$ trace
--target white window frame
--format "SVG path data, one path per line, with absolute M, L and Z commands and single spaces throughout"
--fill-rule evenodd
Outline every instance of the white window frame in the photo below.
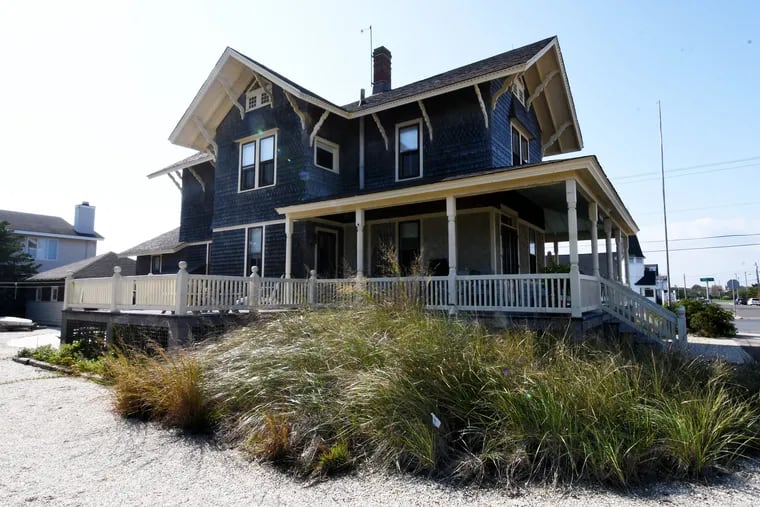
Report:
M 244 138 L 237 141 L 238 145 L 238 192 L 241 193 L 275 186 L 277 182 L 277 161 L 278 129 L 272 129 L 265 132 Z M 260 148 L 261 140 L 272 136 L 274 140 L 273 154 L 274 158 L 274 174 L 273 183 L 270 185 L 259 186 L 260 170 L 260 156 L 261 152 Z M 242 162 L 243 146 L 255 142 L 256 146 L 254 166 L 254 186 L 246 189 L 242 189 L 243 169 Z
M 259 84 L 255 79 L 246 92 L 245 101 L 245 111 L 248 112 L 267 106 L 271 107 L 272 103 L 271 96 Z M 255 106 L 250 106 L 251 98 L 254 98 L 256 102 Z
M 58 253 L 59 245 L 57 239 L 35 237 L 35 238 L 25 238 L 23 245 L 24 247 L 24 252 L 32 256 L 35 260 L 46 261 L 54 261 L 58 259 Z M 51 243 L 55 244 L 55 255 L 50 257 L 48 256 L 49 246 Z M 34 253 L 32 253 L 29 244 L 30 241 L 34 241 L 36 245 L 34 249 Z
M 411 181 L 422 178 L 424 173 L 423 162 L 424 158 L 423 153 L 423 141 L 424 137 L 423 132 L 423 118 L 418 118 L 416 119 L 396 124 L 395 129 L 395 182 L 402 182 Z M 404 128 L 416 124 L 418 127 L 419 176 L 400 179 L 399 174 L 400 143 L 399 134 L 400 130 Z
M 161 274 L 163 265 L 162 267 L 163 262 L 162 255 L 151 255 L 150 260 L 150 273 L 153 274 Z M 154 259 L 158 259 L 158 268 L 157 272 L 154 272 Z
M 509 136 L 510 148 L 512 153 L 512 157 L 510 161 L 513 167 L 517 167 L 514 163 L 514 148 L 512 145 L 512 129 L 516 130 L 521 138 L 519 143 L 520 151 L 520 165 L 526 165 L 531 163 L 530 158 L 530 136 L 525 129 L 515 122 L 513 120 L 510 124 Z M 522 154 L 522 142 L 523 138 L 527 144 L 527 154 Z
M 252 273 L 248 267 L 249 249 L 250 240 L 249 235 L 251 229 L 260 228 L 261 230 L 261 265 L 258 274 L 260 277 L 264 277 L 266 241 L 266 235 L 267 225 L 263 224 L 252 224 L 244 228 L 245 234 L 244 263 L 243 262 L 244 276 L 250 276 Z M 248 269 L 248 273 L 244 272 Z
M 339 173 L 339 162 L 340 146 L 337 144 L 317 136 L 315 139 L 313 154 L 314 166 L 327 170 L 334 173 Z M 318 147 L 331 152 L 333 156 L 333 167 L 329 168 L 318 164 L 317 159 L 317 151 Z
M 526 102 L 526 92 L 527 90 L 524 81 L 522 77 L 514 80 L 511 86 L 512 91 L 512 95 L 524 106 Z
M 50 301 L 53 302 L 57 302 L 58 300 L 58 295 L 59 289 L 57 286 L 53 286 L 52 288 L 51 286 L 51 294 Z

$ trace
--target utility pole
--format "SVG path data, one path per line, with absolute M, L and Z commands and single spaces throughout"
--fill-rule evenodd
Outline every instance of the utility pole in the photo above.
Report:
M 684 299 L 688 298 L 687 297 L 686 284 L 686 277 L 684 272 L 683 277 L 684 285 Z
M 664 153 L 663 142 L 662 121 L 661 104 L 658 100 L 659 123 L 660 143 L 661 166 L 662 184 L 663 216 L 664 218 L 665 244 L 666 260 L 667 282 L 667 301 L 669 305 L 671 303 L 670 284 L 670 271 L 669 254 L 668 231 L 666 208 L 665 179 L 664 170 Z M 758 279 L 760 285 L 760 276 Z
M 758 264 L 759 263 L 755 262 L 756 273 L 757 285 L 758 283 L 758 288 L 760 288 L 760 272 L 758 269 Z

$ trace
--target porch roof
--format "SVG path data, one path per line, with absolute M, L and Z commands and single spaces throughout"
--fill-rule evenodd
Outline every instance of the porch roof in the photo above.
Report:
M 437 182 L 371 193 L 358 194 L 341 198 L 330 199 L 277 208 L 277 212 L 293 220 L 299 220 L 352 211 L 383 208 L 394 206 L 438 200 L 451 196 L 458 198 L 511 190 L 519 190 L 560 183 L 573 178 L 578 184 L 579 192 L 588 199 L 598 203 L 599 209 L 614 220 L 626 235 L 638 233 L 638 227 L 594 155 L 574 158 L 515 167 L 499 168 L 471 175 L 451 177 Z

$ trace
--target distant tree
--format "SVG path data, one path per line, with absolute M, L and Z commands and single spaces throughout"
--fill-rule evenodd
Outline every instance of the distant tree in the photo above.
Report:
M 0 224 L 0 282 L 11 282 L 23 280 L 37 273 L 39 266 L 30 255 L 24 252 L 21 238 L 10 230 L 8 222 L 2 221 Z
M 14 282 L 23 280 L 35 274 L 39 266 L 30 255 L 24 253 L 22 239 L 10 230 L 8 222 L 0 222 L 0 316 L 24 316 L 25 292 L 15 287 L 9 287 L 8 282 Z

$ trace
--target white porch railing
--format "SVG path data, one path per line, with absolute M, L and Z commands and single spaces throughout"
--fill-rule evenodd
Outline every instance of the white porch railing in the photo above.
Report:
M 678 315 L 638 294 L 625 285 L 601 278 L 601 301 L 600 308 L 653 339 L 672 343 L 680 347 L 684 347 L 687 341 L 685 317 L 680 307 Z
M 616 282 L 580 274 L 580 295 L 571 294 L 571 277 L 569 273 L 539 274 L 337 279 L 317 279 L 313 271 L 308 279 L 260 278 L 255 267 L 251 277 L 193 275 L 187 274 L 185 262 L 181 262 L 177 275 L 121 276 L 118 266 L 111 278 L 79 279 L 67 278 L 63 309 L 97 309 L 115 312 L 133 310 L 150 310 L 174 313 L 253 310 L 261 308 L 292 308 L 346 306 L 368 301 L 416 304 L 427 309 L 474 311 L 498 311 L 574 315 L 593 310 L 602 309 L 653 339 L 685 343 L 685 320 Z
M 549 313 L 570 313 L 570 275 L 563 273 L 553 274 L 500 275 L 457 276 L 457 308 L 464 310 L 473 310 L 496 311 L 502 310 L 511 311 Z

